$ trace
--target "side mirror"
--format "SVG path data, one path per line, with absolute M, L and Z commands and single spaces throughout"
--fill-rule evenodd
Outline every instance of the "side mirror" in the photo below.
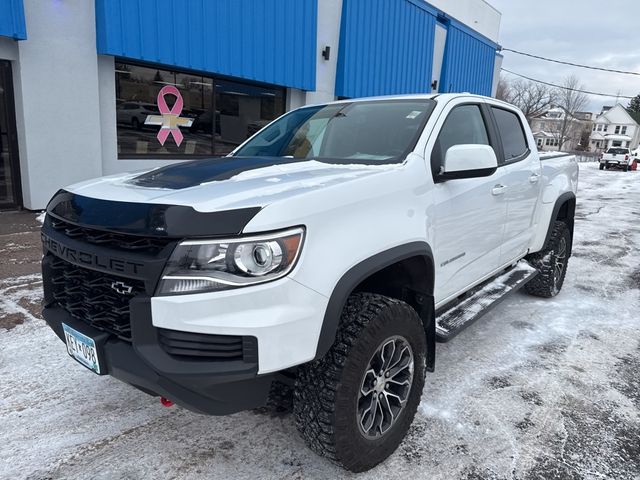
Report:
M 443 170 L 439 177 L 443 180 L 471 178 L 483 177 L 492 175 L 497 169 L 498 165 L 497 158 L 492 147 L 487 145 L 471 144 L 454 145 L 446 151 Z

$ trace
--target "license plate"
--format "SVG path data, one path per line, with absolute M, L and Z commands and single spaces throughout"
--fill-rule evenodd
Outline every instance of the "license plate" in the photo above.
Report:
M 100 374 L 100 369 L 98 355 L 96 345 L 94 340 L 63 323 L 62 324 L 65 336 L 67 349 L 70 356 L 86 367 L 98 374 Z

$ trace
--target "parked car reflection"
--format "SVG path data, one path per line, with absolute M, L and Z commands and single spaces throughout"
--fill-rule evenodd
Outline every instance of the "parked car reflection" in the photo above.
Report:
M 138 130 L 142 129 L 148 115 L 155 115 L 159 114 L 159 110 L 157 106 L 151 103 L 135 102 L 124 102 L 116 106 L 117 123 L 129 126 L 134 129 Z

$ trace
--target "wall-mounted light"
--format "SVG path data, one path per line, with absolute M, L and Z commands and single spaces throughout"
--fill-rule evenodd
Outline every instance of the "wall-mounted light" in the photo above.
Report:
M 330 53 L 331 47 L 326 45 L 322 52 L 322 56 L 327 62 L 330 58 Z

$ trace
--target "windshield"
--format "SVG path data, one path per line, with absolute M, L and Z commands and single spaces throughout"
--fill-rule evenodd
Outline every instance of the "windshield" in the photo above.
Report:
M 384 100 L 333 104 L 301 108 L 283 116 L 263 130 L 233 154 L 237 156 L 282 157 L 345 161 L 363 163 L 387 163 L 402 160 L 413 149 L 418 138 L 435 105 L 434 100 L 422 99 Z
M 606 153 L 609 154 L 627 154 L 629 153 L 629 149 L 625 148 L 609 148 Z

